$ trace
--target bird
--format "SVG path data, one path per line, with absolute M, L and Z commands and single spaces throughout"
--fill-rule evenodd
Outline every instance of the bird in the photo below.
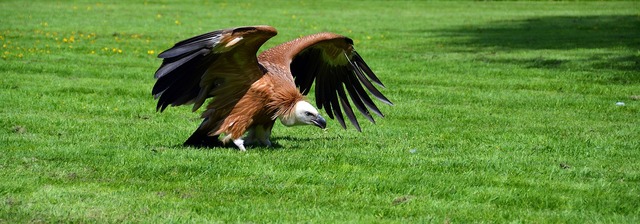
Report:
M 371 95 L 384 104 L 394 104 L 375 87 L 385 88 L 384 85 L 354 48 L 352 39 L 335 33 L 323 32 L 300 37 L 268 49 L 258 54 L 259 49 L 268 40 L 277 34 L 277 29 L 266 25 L 237 27 L 217 30 L 183 40 L 158 55 L 163 61 L 154 74 L 156 80 L 151 93 L 157 101 L 156 111 L 163 112 L 169 105 L 176 106 L 193 104 L 191 112 L 196 112 L 208 99 L 208 103 L 201 116 L 203 120 L 193 134 L 182 144 L 187 147 L 205 148 L 228 146 L 230 141 L 241 151 L 246 151 L 246 146 L 251 145 L 273 146 L 270 137 L 275 121 L 279 120 L 285 126 L 313 125 L 326 130 L 326 119 L 319 114 L 319 109 L 324 109 L 329 118 L 338 120 L 341 126 L 346 130 L 345 115 L 358 132 L 362 131 L 353 109 L 354 106 L 362 115 L 375 124 L 372 113 L 380 117 L 385 117 L 372 99 Z M 314 84 L 316 109 L 307 98 Z

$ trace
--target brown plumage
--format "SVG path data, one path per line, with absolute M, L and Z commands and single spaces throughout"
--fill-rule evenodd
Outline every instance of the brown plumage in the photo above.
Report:
M 262 44 L 278 33 L 271 26 L 255 26 L 219 30 L 197 36 L 177 43 L 171 48 L 161 53 L 158 57 L 163 59 L 163 63 L 154 75 L 157 80 L 151 93 L 158 99 L 157 110 L 162 111 L 169 105 L 176 106 L 193 103 L 193 112 L 201 107 L 207 98 L 212 98 L 201 116 L 205 119 L 198 128 L 184 144 L 188 146 L 204 147 L 219 146 L 230 140 L 244 152 L 244 144 L 256 143 L 270 146 L 270 133 L 276 119 L 280 119 L 285 126 L 303 125 L 307 124 L 325 128 L 327 123 L 314 107 L 305 101 L 304 95 L 308 94 L 315 79 L 315 95 L 317 108 L 324 109 L 330 118 L 336 118 L 345 129 L 343 112 L 358 131 L 361 130 L 352 108 L 351 103 L 368 119 L 374 123 L 370 111 L 382 117 L 383 115 L 374 103 L 367 92 L 383 102 L 392 105 L 390 101 L 372 85 L 372 82 L 385 87 L 353 48 L 353 41 L 346 37 L 331 33 L 320 33 L 299 38 L 264 51 L 256 58 L 256 53 Z

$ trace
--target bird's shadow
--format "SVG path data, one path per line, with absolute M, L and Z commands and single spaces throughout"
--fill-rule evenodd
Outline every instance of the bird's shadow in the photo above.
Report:
M 253 144 L 245 145 L 247 151 L 276 151 L 286 149 L 301 149 L 300 147 L 290 146 L 286 147 L 279 143 L 279 141 L 303 142 L 314 141 L 319 141 L 334 140 L 339 138 L 337 136 L 325 137 L 303 137 L 281 136 L 271 138 L 272 142 L 271 147 L 258 144 Z M 211 146 L 202 146 L 198 147 L 192 146 L 186 146 L 182 144 L 177 144 L 162 146 L 157 146 L 152 149 L 153 153 L 159 151 L 158 148 L 172 149 L 193 150 L 218 150 L 222 149 L 239 150 L 237 146 L 230 142 L 231 143 L 221 145 Z

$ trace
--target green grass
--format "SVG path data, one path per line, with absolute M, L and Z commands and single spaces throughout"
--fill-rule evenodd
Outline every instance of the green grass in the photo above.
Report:
M 81 1 L 18 1 L 0 1 L 0 78 L 0 223 L 51 222 L 330 222 L 464 223 L 469 222 L 640 223 L 640 2 L 394 2 L 291 1 L 266 3 L 248 1 L 221 3 L 214 1 L 121 1 L 117 3 Z M 190 107 L 171 108 L 158 114 L 150 92 L 154 73 L 161 61 L 154 56 L 181 39 L 216 29 L 267 23 L 281 32 L 264 46 L 269 47 L 302 35 L 328 30 L 354 38 L 357 49 L 389 88 L 382 90 L 396 106 L 380 106 L 386 116 L 375 124 L 363 124 L 363 133 L 340 129 L 337 121 L 330 121 L 328 132 L 311 127 L 285 128 L 277 123 L 273 134 L 275 149 L 253 148 L 244 154 L 232 149 L 192 149 L 179 146 L 199 124 L 198 113 L 190 113 Z

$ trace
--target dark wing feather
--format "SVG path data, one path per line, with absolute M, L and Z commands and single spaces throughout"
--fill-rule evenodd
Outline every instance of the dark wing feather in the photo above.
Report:
M 354 60 L 353 60 L 362 71 L 373 81 L 377 84 L 383 87 L 385 86 L 383 84 L 379 79 L 372 71 L 358 53 L 354 51 L 354 55 L 352 56 L 356 59 Z
M 177 43 L 171 48 L 165 51 L 158 55 L 159 58 L 173 58 L 182 55 L 186 53 L 193 52 L 202 49 L 211 49 L 217 44 L 221 41 L 223 34 L 228 33 L 228 30 L 219 30 L 208 33 L 200 35 L 181 41 Z
M 193 111 L 197 110 L 207 98 L 213 96 L 213 92 L 220 86 L 225 84 L 226 78 L 237 79 L 250 79 L 252 74 L 260 70 L 255 54 L 260 46 L 268 39 L 276 34 L 275 28 L 264 26 L 242 27 L 215 31 L 197 36 L 178 42 L 171 48 L 159 54 L 158 58 L 163 58 L 163 62 L 154 75 L 157 80 L 152 90 L 154 97 L 158 99 L 157 110 L 162 111 L 170 105 L 176 106 L 194 103 Z M 242 84 L 235 79 L 234 85 Z M 243 92 L 238 89 L 232 92 Z M 222 58 L 226 60 L 218 60 Z
M 330 118 L 335 117 L 345 129 L 343 113 L 359 132 L 361 129 L 352 108 L 354 107 L 369 120 L 375 123 L 370 111 L 381 117 L 385 117 L 372 100 L 369 94 L 386 104 L 393 105 L 390 100 L 381 93 L 372 83 L 385 87 L 362 58 L 353 48 L 353 41 L 346 37 L 328 33 L 322 33 L 301 38 L 291 42 L 304 44 L 298 48 L 298 52 L 292 57 L 290 68 L 296 84 L 305 96 L 310 90 L 315 79 L 315 90 L 316 104 L 319 109 L 324 108 Z
M 355 115 L 352 110 L 348 100 L 347 101 L 346 95 L 343 88 L 337 88 L 338 97 L 340 98 L 340 102 L 342 106 L 343 111 L 344 110 L 347 117 L 354 126 L 358 131 L 362 131 Z
M 210 51 L 206 49 L 201 49 L 173 62 L 164 63 L 156 73 L 158 79 L 152 90 L 154 97 L 158 99 L 157 110 L 163 111 L 169 105 L 177 106 L 189 103 L 198 96 L 201 89 L 200 86 L 201 77 L 205 72 L 209 64 L 216 60 L 216 55 L 207 55 Z

